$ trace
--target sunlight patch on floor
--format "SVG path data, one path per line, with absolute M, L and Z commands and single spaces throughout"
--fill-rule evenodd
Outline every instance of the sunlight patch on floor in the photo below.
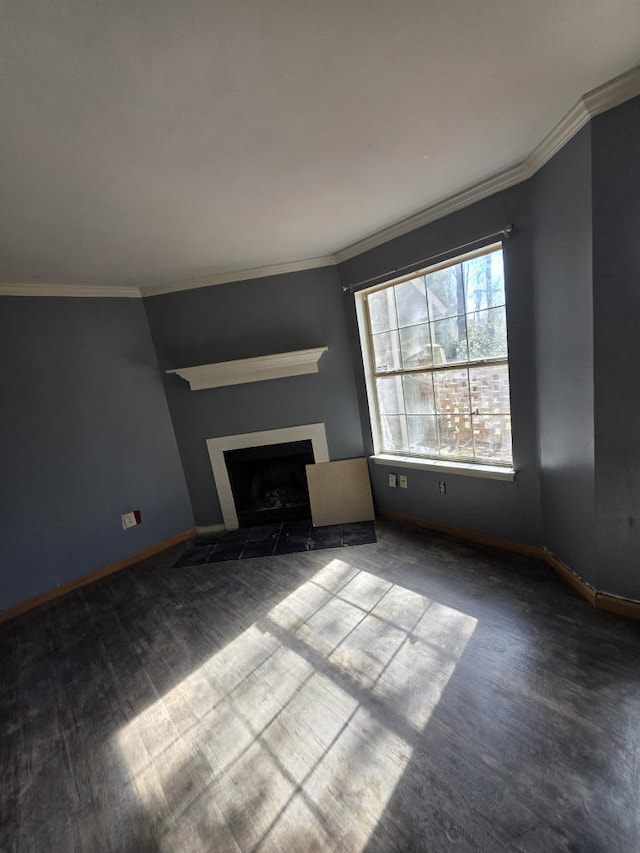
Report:
M 474 630 L 476 619 L 335 558 L 263 617 L 118 732 L 117 741 L 142 806 L 168 829 L 162 837 L 161 850 L 236 850 L 329 849 L 337 845 L 353 851 L 363 851 L 410 759 L 416 738 L 427 723 Z

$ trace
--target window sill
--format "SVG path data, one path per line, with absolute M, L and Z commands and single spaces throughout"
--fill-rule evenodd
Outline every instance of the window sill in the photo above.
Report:
M 506 481 L 514 481 L 516 473 L 514 469 L 498 466 L 484 465 L 446 460 L 432 460 L 388 454 L 376 454 L 370 457 L 375 464 L 401 468 L 417 469 L 478 478 Z

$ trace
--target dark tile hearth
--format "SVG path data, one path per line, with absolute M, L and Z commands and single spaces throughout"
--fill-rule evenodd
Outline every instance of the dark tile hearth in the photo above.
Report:
M 176 568 L 201 564 L 296 553 L 317 550 L 376 543 L 375 527 L 372 521 L 313 527 L 310 519 L 243 528 L 224 533 L 214 537 L 198 537 L 176 563 Z

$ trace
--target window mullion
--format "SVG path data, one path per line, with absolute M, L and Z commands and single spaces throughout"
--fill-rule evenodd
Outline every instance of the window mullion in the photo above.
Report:
M 406 405 L 404 394 L 404 384 L 400 378 L 400 384 L 402 399 L 401 428 L 402 440 L 407 448 L 407 452 L 409 452 L 410 447 Z M 397 335 L 398 356 L 401 365 L 404 361 L 402 345 L 400 337 L 397 298 L 395 288 L 392 289 L 394 303 L 395 323 L 395 331 Z M 402 369 L 395 374 L 402 377 L 403 371 Z
M 473 408 L 471 398 L 471 386 L 470 371 L 471 367 L 470 354 L 470 346 L 468 320 L 468 305 L 467 301 L 468 287 L 468 272 L 465 271 L 465 265 L 461 264 L 464 313 L 464 326 L 466 342 L 467 358 L 467 368 L 466 372 L 467 378 L 467 386 L 469 397 L 469 420 L 471 435 L 471 446 L 473 459 L 476 459 L 476 446 L 474 425 Z
M 399 369 L 394 371 L 373 371 L 375 378 L 385 377 L 400 376 L 410 374 L 431 373 L 448 370 L 452 371 L 466 368 L 471 369 L 477 367 L 499 366 L 508 364 L 508 358 L 502 357 L 494 359 L 488 359 L 446 364 L 441 365 Z

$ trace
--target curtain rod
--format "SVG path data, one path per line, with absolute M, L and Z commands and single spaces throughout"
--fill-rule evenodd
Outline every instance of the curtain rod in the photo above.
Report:
M 481 242 L 487 241 L 495 237 L 508 238 L 513 231 L 513 225 L 508 225 L 499 230 L 479 237 L 460 245 L 447 249 L 436 254 L 419 260 L 411 264 L 393 269 L 364 280 L 343 286 L 343 292 L 349 292 L 353 293 L 357 288 L 361 288 L 366 285 L 379 280 L 397 276 L 405 271 L 416 271 L 425 265 L 429 263 L 452 253 L 461 251 Z

